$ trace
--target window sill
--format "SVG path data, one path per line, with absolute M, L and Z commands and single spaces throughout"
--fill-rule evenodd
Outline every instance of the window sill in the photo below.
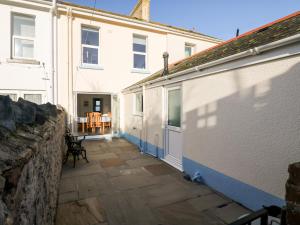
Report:
M 7 62 L 10 63 L 26 64 L 36 65 L 40 65 L 40 61 L 39 61 L 32 59 L 19 59 L 13 58 L 15 59 L 7 59 Z
M 150 74 L 150 71 L 146 69 L 132 69 L 131 72 L 134 73 L 146 74 Z
M 104 70 L 104 68 L 100 65 L 92 65 L 86 64 L 82 64 L 78 67 L 81 69 L 85 69 L 100 70 Z

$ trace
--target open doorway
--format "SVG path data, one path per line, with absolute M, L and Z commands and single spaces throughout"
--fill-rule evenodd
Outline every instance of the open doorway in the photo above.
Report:
M 96 135 L 103 135 L 112 134 L 112 117 L 114 116 L 112 113 L 112 96 L 109 94 L 77 94 L 77 131 L 79 134 Z

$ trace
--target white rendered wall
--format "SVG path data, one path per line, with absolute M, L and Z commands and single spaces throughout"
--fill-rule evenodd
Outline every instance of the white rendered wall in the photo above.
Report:
M 70 115 L 76 116 L 76 95 L 79 93 L 85 93 L 118 94 L 125 88 L 150 75 L 163 68 L 163 53 L 168 50 L 172 51 L 176 49 L 172 54 L 173 59 L 179 59 L 184 57 L 184 46 L 185 42 L 197 44 L 197 50 L 203 49 L 215 44 L 206 41 L 170 34 L 166 32 L 151 30 L 141 27 L 139 29 L 133 26 L 122 25 L 117 23 L 94 19 L 88 19 L 74 14 L 72 19 L 69 24 L 69 38 L 68 35 L 68 20 L 66 14 L 60 14 L 58 21 L 58 54 L 59 58 L 58 63 L 58 74 L 59 80 L 58 85 L 59 89 L 58 98 L 58 102 L 66 108 Z M 81 25 L 99 28 L 100 44 L 100 68 L 93 69 L 85 68 L 81 65 Z M 147 37 L 147 69 L 142 73 L 133 72 L 133 56 L 132 47 L 134 34 L 142 35 Z M 69 53 L 71 57 L 68 61 L 68 37 L 70 46 Z M 68 69 L 68 64 L 72 67 Z M 70 27 L 72 25 L 72 33 Z
M 126 94 L 123 96 L 124 102 L 124 127 L 122 131 L 139 139 L 143 139 L 143 117 L 139 115 L 135 115 L 134 112 L 134 93 L 129 93 L 131 94 Z
M 185 45 L 186 43 L 195 45 L 193 54 L 202 51 L 215 45 L 217 45 L 216 44 L 208 42 L 196 40 L 191 38 L 184 37 L 172 34 L 168 34 L 167 37 L 167 50 L 169 53 L 169 62 L 172 63 L 176 62 L 185 58 Z
M 150 89 L 146 89 L 145 93 L 144 118 L 145 116 L 144 122 L 145 120 L 144 133 L 144 140 L 146 140 L 148 144 L 149 143 L 160 148 L 163 148 L 164 143 L 163 142 L 163 130 L 164 132 L 163 126 L 164 128 L 163 119 L 163 90 L 165 90 L 161 87 L 157 87 Z
M 296 56 L 279 60 L 221 73 L 211 76 L 204 77 L 183 82 L 183 141 L 184 156 L 201 164 L 267 192 L 284 199 L 285 185 L 288 176 L 287 169 L 289 164 L 300 160 L 300 101 L 296 101 L 300 95 L 300 57 Z
M 47 102 L 49 99 L 49 93 L 46 91 L 50 89 L 50 78 L 48 74 L 49 70 L 50 52 L 50 18 L 49 20 L 50 15 L 48 11 L 43 11 L 12 5 L 6 5 L 4 1 L 0 1 L 0 16 L 1 14 L 0 27 L 1 38 L 0 47 L 0 93 L 14 93 L 18 95 L 18 97 L 23 97 L 23 93 L 38 94 L 42 94 L 43 102 Z M 8 62 L 11 58 L 11 13 L 21 13 L 36 16 L 35 23 L 35 50 L 34 48 L 35 60 L 40 61 L 40 65 L 16 63 Z

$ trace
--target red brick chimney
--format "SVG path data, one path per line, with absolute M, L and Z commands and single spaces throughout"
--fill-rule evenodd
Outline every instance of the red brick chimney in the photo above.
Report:
M 150 19 L 150 0 L 138 0 L 138 1 L 134 8 L 130 14 L 130 16 L 144 20 L 149 21 Z

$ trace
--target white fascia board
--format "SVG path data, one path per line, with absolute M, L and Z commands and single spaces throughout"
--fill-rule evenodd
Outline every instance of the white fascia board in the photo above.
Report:
M 25 7 L 28 7 L 30 5 L 32 7 L 37 7 L 50 9 L 52 6 L 52 2 L 48 1 L 36 0 L 0 0 L 0 3 L 5 4 L 14 4 L 21 5 Z
M 182 75 L 187 75 L 192 73 L 197 72 L 219 65 L 234 61 L 240 59 L 248 57 L 257 55 L 263 52 L 269 51 L 281 47 L 298 42 L 300 41 L 300 34 L 297 34 L 268 44 L 253 48 L 243 52 L 230 56 L 214 61 L 201 65 L 193 67 L 183 71 L 180 71 L 176 73 L 155 79 L 155 80 L 150 81 L 137 85 L 138 86 L 143 86 L 143 85 L 147 86 L 152 85 L 156 83 L 160 83 L 174 78 L 179 76 L 183 76 L 181 79 L 182 81 L 187 79 L 187 77 Z M 129 91 L 137 87 L 133 86 L 132 88 L 123 90 Z M 265 59 L 265 63 L 267 61 L 274 60 L 273 58 Z M 233 68 L 228 68 L 230 69 L 226 69 L 226 70 L 230 70 Z M 242 66 L 249 66 L 246 64 Z M 282 56 L 285 57 L 287 56 Z
M 87 9 L 82 8 L 75 6 L 69 5 L 65 5 L 61 3 L 58 3 L 58 10 L 65 11 L 67 11 L 68 8 L 72 9 L 72 12 L 83 15 L 87 16 L 91 16 L 92 13 L 95 18 L 96 16 L 99 18 L 108 20 L 108 19 L 114 22 L 119 22 L 121 21 L 126 24 L 131 25 L 139 26 L 148 28 L 149 29 L 154 29 L 160 32 L 171 33 L 177 35 L 179 35 L 190 38 L 206 41 L 214 43 L 218 43 L 222 42 L 221 40 L 217 40 L 217 39 L 205 36 L 206 35 L 196 34 L 190 33 L 186 31 L 181 31 L 171 27 L 163 26 L 161 25 L 138 20 L 120 16 L 113 14 L 98 11 L 94 11 Z

